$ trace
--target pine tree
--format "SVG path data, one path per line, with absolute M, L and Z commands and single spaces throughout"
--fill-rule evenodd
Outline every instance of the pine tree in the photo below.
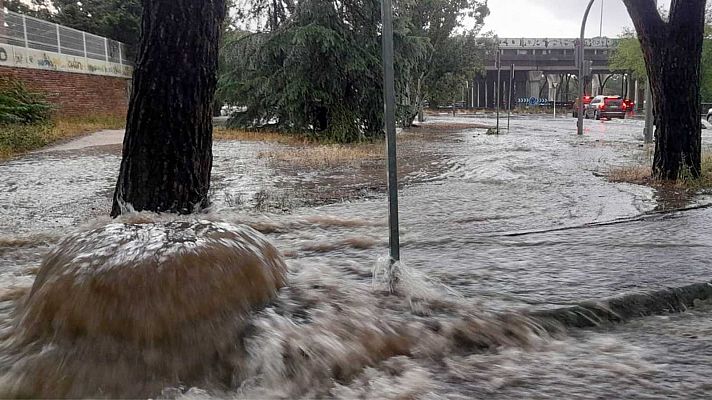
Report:
M 120 173 L 115 192 L 112 217 L 133 209 L 139 211 L 190 213 L 207 206 L 212 164 L 212 118 L 213 98 L 217 81 L 218 49 L 225 12 L 225 0 L 143 0 L 142 32 L 134 76 Z

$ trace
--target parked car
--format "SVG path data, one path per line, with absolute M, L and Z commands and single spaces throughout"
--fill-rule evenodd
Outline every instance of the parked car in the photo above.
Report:
M 584 111 L 584 117 L 587 119 L 592 118 L 598 120 L 604 118 L 609 119 L 616 118 L 625 119 L 626 111 L 626 107 L 623 100 L 620 96 L 604 96 L 602 95 L 594 97 Z
M 635 108 L 635 102 L 632 100 L 628 99 L 624 99 L 623 102 L 624 107 L 626 112 L 633 112 Z
M 574 102 L 573 107 L 573 114 L 572 114 L 574 118 L 578 118 L 579 101 L 578 97 Z M 583 99 L 584 108 L 586 108 L 593 98 L 592 96 L 584 96 Z

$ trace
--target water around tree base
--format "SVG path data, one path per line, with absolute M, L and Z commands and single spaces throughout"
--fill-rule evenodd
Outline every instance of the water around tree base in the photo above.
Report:
M 33 287 L 18 308 L 8 355 L 16 361 L 3 379 L 4 397 L 125 397 L 148 396 L 177 381 L 196 384 L 214 379 L 230 381 L 233 370 L 239 370 L 238 342 L 245 328 L 250 311 L 265 305 L 286 283 L 286 267 L 278 251 L 261 235 L 250 228 L 215 222 L 187 221 L 114 223 L 86 232 L 78 232 L 62 240 L 43 261 Z

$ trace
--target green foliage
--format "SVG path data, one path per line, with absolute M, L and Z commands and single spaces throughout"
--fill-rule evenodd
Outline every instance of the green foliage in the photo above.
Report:
M 701 98 L 706 102 L 712 101 L 712 25 L 707 25 L 705 28 L 705 40 L 703 44 L 701 67 Z
M 438 51 L 437 62 L 432 63 L 431 72 L 425 86 L 425 93 L 432 106 L 450 106 L 456 101 L 461 99 L 466 83 L 478 74 L 482 72 L 482 68 L 487 51 L 494 51 L 492 45 L 497 42 L 486 37 L 476 37 L 473 32 L 449 37 L 440 47 Z
M 612 69 L 617 70 L 624 70 L 631 71 L 636 79 L 647 80 L 647 73 L 640 43 L 633 31 L 626 31 L 621 37 L 619 45 L 610 57 L 610 64 Z M 712 101 L 712 25 L 707 25 L 705 29 L 705 40 L 703 46 L 703 50 L 701 66 L 701 96 L 702 100 L 707 102 Z
M 28 124 L 42 122 L 46 121 L 50 118 L 51 108 L 50 104 L 46 102 L 45 98 L 40 94 L 30 92 L 21 82 L 5 78 L 0 80 L 0 124 L 18 123 L 23 124 Z
M 640 43 L 634 32 L 627 29 L 624 34 L 621 35 L 619 45 L 611 55 L 609 61 L 611 69 L 623 71 L 631 71 L 636 79 L 646 80 L 647 76 L 646 68 Z
M 264 128 L 285 132 L 306 132 L 317 139 L 336 142 L 352 142 L 382 135 L 382 80 L 381 47 L 379 34 L 380 14 L 380 2 L 376 0 L 357 0 L 338 3 L 332 0 L 303 0 L 285 20 L 271 21 L 280 25 L 274 30 L 246 35 L 236 39 L 226 41 L 225 52 L 228 67 L 220 76 L 219 92 L 229 103 L 247 107 L 246 111 L 233 116 L 229 125 L 242 128 Z M 406 54 L 417 54 L 418 41 L 407 36 L 407 32 L 398 32 L 395 45 Z M 397 70 L 400 75 L 407 74 L 407 67 Z
M 426 38 L 429 45 L 429 49 L 413 74 L 409 84 L 414 95 L 407 98 L 411 113 L 410 118 L 404 120 L 404 125 L 408 125 L 414 117 L 423 100 L 428 99 L 432 105 L 441 104 L 451 104 L 460 94 L 465 81 L 472 80 L 482 69 L 487 52 L 495 42 L 486 37 L 476 38 L 489 12 L 486 2 L 478 0 L 402 0 L 399 5 L 402 15 L 410 21 L 414 36 Z M 472 24 L 470 30 L 462 30 L 464 18 L 469 18 Z
M 226 38 L 218 91 L 219 98 L 246 109 L 231 118 L 229 125 L 238 128 L 260 128 L 285 132 L 307 132 L 315 138 L 328 141 L 349 142 L 382 136 L 383 115 L 380 15 L 380 1 L 376 0 L 252 0 L 249 7 L 241 9 L 238 15 L 242 20 L 256 21 L 260 28 L 258 33 L 240 33 Z M 429 90 L 435 92 L 451 92 L 481 68 L 483 56 L 481 42 L 474 37 L 488 11 L 483 2 L 472 0 L 403 0 L 396 3 L 394 21 L 395 70 L 397 99 L 397 117 L 402 125 L 409 125 Z M 469 15 L 476 23 L 476 29 L 458 34 L 454 33 Z
M 39 148 L 48 144 L 51 130 L 51 125 L 47 123 L 39 124 L 0 124 L 0 158 L 14 154 L 28 151 Z

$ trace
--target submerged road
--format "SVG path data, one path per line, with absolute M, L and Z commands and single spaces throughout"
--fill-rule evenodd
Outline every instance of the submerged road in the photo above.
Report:
M 688 199 L 636 185 L 610 182 L 604 176 L 615 167 L 638 164 L 650 158 L 651 150 L 642 146 L 642 121 L 588 121 L 584 137 L 575 136 L 575 120 L 570 118 L 516 117 L 509 132 L 498 136 L 486 135 L 483 129 L 474 128 L 440 134 L 436 128 L 444 124 L 492 124 L 491 118 L 433 116 L 418 132 L 423 138 L 408 144 L 427 157 L 429 167 L 411 170 L 400 196 L 405 285 L 411 296 L 461 305 L 464 315 L 449 315 L 412 303 L 400 304 L 372 286 L 372 270 L 377 259 L 387 253 L 386 203 L 382 195 L 313 207 L 300 207 L 277 213 L 256 212 L 235 198 L 249 199 L 266 190 L 297 198 L 307 190 L 317 191 L 360 172 L 350 167 L 331 172 L 317 170 L 286 176 L 271 166 L 261 154 L 282 146 L 265 143 L 221 141 L 215 143 L 215 207 L 205 218 L 247 223 L 264 232 L 288 258 L 292 286 L 275 310 L 258 315 L 252 347 L 259 350 L 248 358 L 254 380 L 251 385 L 210 394 L 243 397 L 391 397 L 432 394 L 452 398 L 703 398 L 711 389 L 706 379 L 712 371 L 712 331 L 708 309 L 671 317 L 651 317 L 616 327 L 554 338 L 519 332 L 526 344 L 510 342 L 490 317 L 483 317 L 477 334 L 491 333 L 490 353 L 463 351 L 467 344 L 452 338 L 453 323 L 497 311 L 556 307 L 584 300 L 708 281 L 712 278 L 712 210 L 703 208 L 686 211 L 673 210 L 712 203 L 705 193 Z M 47 250 L 68 231 L 104 224 L 120 160 L 119 133 L 105 133 L 0 164 L 0 288 L 29 287 L 36 267 Z M 409 356 L 381 359 L 382 351 L 363 346 L 364 339 L 400 329 L 418 329 L 419 324 L 443 326 L 421 338 L 425 344 Z M 352 362 L 364 367 L 345 381 L 334 381 L 331 368 Z M 297 346 L 312 357 L 284 366 L 288 346 Z M 353 357 L 358 351 L 369 353 L 378 363 Z M 703 145 L 712 146 L 712 136 L 704 131 Z M 198 389 L 187 396 L 209 396 Z

